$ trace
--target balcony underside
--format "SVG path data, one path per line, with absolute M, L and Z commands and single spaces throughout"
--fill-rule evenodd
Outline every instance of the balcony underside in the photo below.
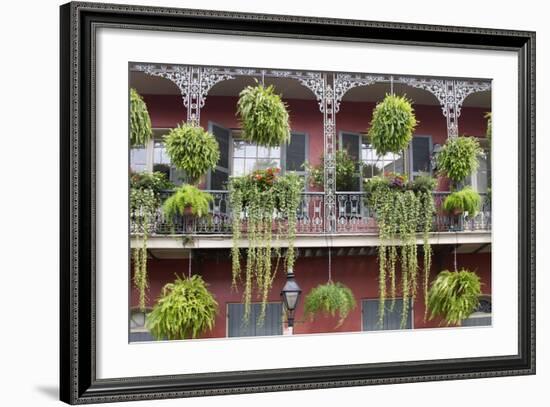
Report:
M 224 234 L 220 235 L 211 234 L 207 235 L 198 234 L 196 235 L 155 235 L 148 238 L 147 245 L 149 249 L 215 249 L 230 248 L 234 245 L 231 235 Z M 297 235 L 295 242 L 295 247 L 302 248 L 347 247 L 377 247 L 381 244 L 378 234 L 347 234 L 339 233 L 330 235 L 320 234 L 315 235 L 309 234 Z M 447 232 L 435 232 L 430 234 L 429 240 L 431 245 L 463 245 L 470 244 L 489 245 L 491 241 L 491 232 L 486 230 L 479 230 L 475 231 Z M 131 236 L 131 248 L 141 247 L 142 241 L 139 236 Z M 279 242 L 280 247 L 288 247 L 288 242 L 282 238 Z M 248 243 L 246 239 L 241 239 L 240 247 L 247 247 Z M 423 237 L 419 234 L 416 241 L 419 245 L 423 244 Z M 396 244 L 401 243 L 396 240 Z

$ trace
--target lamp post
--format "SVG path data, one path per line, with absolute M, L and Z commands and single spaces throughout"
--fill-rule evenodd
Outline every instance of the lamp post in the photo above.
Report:
M 284 333 L 287 335 L 293 335 L 294 314 L 298 301 L 300 295 L 302 290 L 301 289 L 294 278 L 294 274 L 291 268 L 287 273 L 287 280 L 281 292 L 281 295 L 287 316 L 287 320 L 288 330 Z

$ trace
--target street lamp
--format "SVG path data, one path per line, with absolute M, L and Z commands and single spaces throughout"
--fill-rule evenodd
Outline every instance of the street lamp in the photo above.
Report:
M 294 274 L 291 268 L 287 273 L 287 280 L 280 294 L 282 298 L 283 302 L 287 315 L 287 319 L 289 331 L 289 334 L 292 334 L 294 321 L 294 314 L 298 301 L 300 295 L 302 291 L 294 278 Z

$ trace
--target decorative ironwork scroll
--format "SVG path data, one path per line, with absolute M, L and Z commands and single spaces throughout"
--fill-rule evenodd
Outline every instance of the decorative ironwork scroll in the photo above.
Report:
M 460 117 L 462 105 L 466 97 L 473 93 L 478 92 L 487 91 L 491 89 L 491 84 L 488 82 L 462 81 L 434 79 L 421 79 L 410 77 L 402 77 L 397 80 L 409 86 L 425 90 L 433 94 L 440 102 L 443 114 L 447 121 L 447 127 L 448 137 L 457 137 L 459 133 L 458 130 L 458 118 Z

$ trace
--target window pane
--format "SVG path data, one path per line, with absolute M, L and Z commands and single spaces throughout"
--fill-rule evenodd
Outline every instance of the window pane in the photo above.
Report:
M 257 157 L 260 158 L 266 158 L 270 156 L 269 154 L 269 150 L 267 147 L 259 146 L 257 148 Z
M 137 148 L 132 148 L 130 151 L 130 166 L 132 171 L 139 172 L 146 170 L 146 149 L 142 147 Z
M 240 140 L 235 140 L 234 143 L 234 149 L 233 153 L 234 157 L 240 157 L 244 158 L 245 156 L 245 148 L 246 144 L 244 141 Z
M 306 138 L 305 134 L 293 134 L 291 138 L 291 142 L 286 146 L 286 170 L 291 171 L 304 171 L 303 164 L 306 160 Z
M 412 144 L 412 163 L 413 173 L 422 172 L 430 172 L 430 139 L 427 137 L 414 137 Z
M 342 133 L 342 148 L 347 151 L 348 155 L 355 160 L 359 160 L 359 134 Z
M 233 161 L 233 175 L 238 176 L 246 175 L 245 174 L 245 159 L 243 158 L 234 158 Z

